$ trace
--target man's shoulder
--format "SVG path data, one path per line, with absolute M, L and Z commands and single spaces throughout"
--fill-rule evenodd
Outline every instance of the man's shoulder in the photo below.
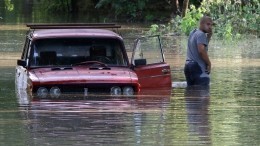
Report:
M 197 36 L 206 36 L 206 34 L 202 31 L 198 29 L 197 29 L 195 33 Z
M 198 29 L 195 29 L 191 31 L 189 35 L 191 37 L 199 38 L 198 37 L 200 38 L 203 37 L 201 38 L 206 37 L 206 34 L 202 31 Z
M 204 43 L 202 44 L 207 44 L 208 42 L 207 43 L 207 38 L 206 33 L 202 32 L 204 31 L 198 30 L 197 30 L 194 35 L 195 36 L 197 41 Z

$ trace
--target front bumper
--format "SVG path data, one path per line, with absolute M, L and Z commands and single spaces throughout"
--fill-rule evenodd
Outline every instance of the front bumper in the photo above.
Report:
M 137 84 L 122 83 L 120 84 L 76 84 L 56 85 L 57 84 L 49 85 L 43 85 L 35 87 L 34 87 L 32 91 L 34 99 L 35 98 L 43 98 L 41 99 L 48 98 L 56 98 L 80 96 L 88 96 L 97 95 L 108 96 L 113 95 L 113 96 L 120 95 L 126 95 L 130 96 L 128 94 L 124 93 L 123 90 L 126 87 L 132 87 L 134 93 L 133 95 L 137 94 L 139 91 L 139 85 Z M 111 91 L 113 87 L 117 87 L 123 91 L 117 94 L 116 95 L 110 92 L 113 92 Z M 40 94 L 39 95 L 39 91 L 37 91 L 41 88 L 45 88 L 44 95 Z M 59 89 L 59 90 L 57 93 L 56 91 L 57 95 L 54 95 L 55 92 L 52 91 L 53 88 Z

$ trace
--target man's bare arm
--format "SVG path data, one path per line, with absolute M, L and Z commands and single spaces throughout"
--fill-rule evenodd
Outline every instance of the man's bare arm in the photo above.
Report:
M 205 49 L 205 45 L 203 44 L 198 44 L 198 51 L 203 60 L 205 61 L 207 65 L 207 70 L 209 74 L 211 70 L 211 63 L 209 58 L 208 55 L 207 51 Z

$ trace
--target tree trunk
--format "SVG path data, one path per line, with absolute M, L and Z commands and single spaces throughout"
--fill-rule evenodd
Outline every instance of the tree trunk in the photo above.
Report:
M 70 7 L 71 12 L 73 15 L 78 13 L 78 0 L 71 0 L 71 4 L 70 2 L 71 6 L 71 9 Z
M 23 0 L 25 1 L 21 4 L 23 4 L 22 9 L 22 14 L 25 16 L 23 16 L 25 19 L 25 23 L 31 22 L 32 20 L 33 4 L 34 1 L 28 0 Z
M 182 17 L 185 17 L 187 9 L 188 9 L 189 4 L 189 0 L 184 0 L 183 3 L 182 13 Z
M 0 12 L 0 24 L 1 24 L 5 21 L 4 17 L 5 19 L 5 2 L 6 1 L 2 0 L 0 2 L 0 9 L 1 7 Z
M 79 18 L 78 12 L 79 12 L 78 8 L 78 4 L 79 0 L 71 0 L 70 3 L 70 15 L 69 13 L 70 17 L 70 21 L 74 22 L 74 23 L 78 21 L 79 20 L 78 16 Z
M 174 16 L 181 14 L 180 13 L 179 4 L 179 0 L 171 0 L 172 14 Z

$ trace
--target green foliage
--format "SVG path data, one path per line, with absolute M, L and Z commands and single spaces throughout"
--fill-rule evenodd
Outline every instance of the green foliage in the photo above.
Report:
M 150 27 L 149 32 L 148 30 L 147 35 L 156 35 L 158 34 L 163 35 L 167 34 L 165 35 L 172 35 L 172 34 L 176 35 L 180 35 L 182 31 L 181 27 L 182 19 L 180 16 L 177 16 L 175 17 L 169 21 L 170 22 L 165 25 L 163 24 L 160 25 L 156 24 L 152 24 Z
M 10 1 L 12 0 L 4 0 L 5 2 L 5 6 L 8 11 L 13 11 L 14 7 L 14 4 Z
M 58 13 L 67 14 L 65 13 L 69 12 L 71 3 L 72 3 L 72 0 L 54 0 L 56 1 L 50 0 L 44 0 L 44 6 L 43 6 L 45 10 L 46 11 L 50 13 Z
M 174 33 L 180 34 L 182 31 L 181 25 L 182 21 L 182 19 L 178 14 L 176 17 L 171 20 L 169 24 L 170 30 L 171 31 Z
M 227 25 L 226 23 L 226 25 L 223 30 L 224 30 L 223 35 L 223 36 L 225 39 L 230 41 L 231 39 L 232 41 L 232 35 L 233 37 L 232 30 L 233 28 L 229 22 Z
M 145 20 L 148 21 L 152 21 L 154 18 L 155 17 L 151 14 L 149 14 L 145 16 Z
M 145 7 L 148 0 L 131 0 L 133 1 L 125 0 L 101 0 L 97 3 L 96 8 L 106 7 L 107 6 L 111 6 L 111 8 L 115 11 L 115 15 L 117 16 L 121 15 L 125 15 L 124 14 L 131 17 L 132 18 L 136 18 L 142 11 Z
M 149 34 L 155 34 L 153 33 L 162 34 L 166 34 L 170 32 L 174 33 L 179 34 L 182 32 L 187 35 L 189 35 L 190 31 L 198 27 L 198 23 L 200 18 L 202 17 L 204 12 L 207 11 L 203 8 L 200 8 L 196 9 L 195 6 L 191 5 L 191 7 L 186 14 L 184 18 L 182 18 L 179 16 L 177 16 L 170 21 L 166 26 L 164 25 L 160 25 L 165 27 L 159 27 L 159 26 L 155 24 L 151 25 L 151 27 L 149 31 Z
M 251 33 L 255 34 L 259 33 L 260 29 L 259 26 L 260 20 L 259 22 L 260 16 L 260 10 L 259 8 L 260 4 L 259 0 L 244 1 L 240 0 L 228 0 L 224 1 L 216 0 L 218 1 L 209 0 L 211 1 L 206 1 L 202 3 L 201 7 L 203 7 L 207 10 L 206 12 L 211 15 L 211 16 L 216 24 L 214 33 L 218 36 L 218 38 L 230 41 L 230 40 L 237 39 L 241 38 L 241 34 Z
M 224 1 L 218 0 L 210 0 L 208 1 L 203 1 L 200 7 L 196 8 L 195 6 L 191 5 L 184 18 L 181 18 L 178 16 L 172 19 L 163 29 L 159 26 L 156 30 L 152 24 L 151 28 L 149 32 L 155 32 L 161 34 L 172 32 L 179 33 L 179 32 L 183 33 L 187 35 L 189 34 L 191 30 L 198 27 L 198 23 L 200 18 L 204 15 L 209 15 L 213 20 L 216 25 L 214 27 L 214 34 L 217 38 L 222 39 L 226 41 L 231 41 L 235 39 L 243 38 L 241 34 L 245 34 L 250 33 L 250 34 L 259 35 L 260 31 L 260 2 L 257 0 L 246 1 L 245 3 L 242 3 L 242 0 L 228 0 Z
M 151 25 L 149 30 L 148 33 L 152 35 L 153 34 L 159 33 L 159 25 L 155 24 L 154 24 L 152 25 Z
M 180 25 L 181 27 L 182 32 L 183 32 L 187 35 L 189 35 L 190 31 L 196 28 L 197 28 L 199 20 L 203 15 L 204 12 L 206 11 L 205 8 L 201 7 L 197 9 L 196 10 L 195 6 L 191 5 L 189 10 L 186 14 L 184 18 L 182 20 Z

